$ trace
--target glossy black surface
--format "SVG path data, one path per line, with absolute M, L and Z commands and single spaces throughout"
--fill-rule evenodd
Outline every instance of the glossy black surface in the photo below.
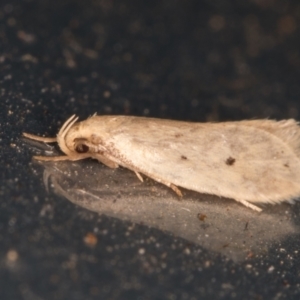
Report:
M 199 219 L 199 232 L 204 240 L 206 228 L 222 231 L 229 240 L 213 250 L 200 239 L 196 242 L 184 236 L 183 223 L 175 230 L 133 219 L 99 213 L 67 201 L 66 194 L 76 203 L 72 189 L 76 183 L 60 186 L 69 193 L 54 192 L 53 181 L 48 193 L 43 182 L 44 167 L 31 161 L 32 154 L 55 150 L 46 146 L 26 142 L 20 137 L 23 131 L 50 136 L 54 136 L 64 121 L 75 112 L 82 120 L 95 112 L 99 114 L 128 114 L 194 121 L 218 121 L 260 118 L 299 118 L 300 74 L 300 42 L 299 38 L 300 6 L 298 1 L 118 1 L 99 0 L 95 1 L 12 1 L 0 2 L 0 162 L 2 167 L 0 193 L 0 299 L 245 299 L 299 299 L 299 204 L 285 204 L 274 207 L 266 207 L 264 213 L 258 216 L 257 222 L 268 221 L 270 226 L 282 224 L 284 234 L 267 240 L 267 229 L 255 225 L 256 215 L 233 201 L 201 196 L 207 207 L 213 207 L 220 200 L 220 218 L 205 213 L 204 221 Z M 63 167 L 56 168 L 56 172 L 63 170 L 66 177 L 74 171 L 87 166 L 84 161 L 74 165 L 65 162 Z M 240 224 L 239 243 L 235 241 L 236 231 L 225 230 L 233 224 Z M 243 247 L 242 254 L 237 257 L 232 254 Z M 87 161 L 94 171 L 96 161 Z M 81 190 L 89 191 L 87 186 L 80 185 Z M 161 193 L 168 196 L 169 191 L 162 189 Z M 228 214 L 236 211 L 231 221 Z M 256 247 L 249 246 L 255 240 Z M 201 211 L 195 211 L 196 218 Z

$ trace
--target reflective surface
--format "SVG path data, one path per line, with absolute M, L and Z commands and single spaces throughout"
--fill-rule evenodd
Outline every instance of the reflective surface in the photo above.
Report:
M 218 253 L 234 260 L 246 260 L 248 255 L 256 255 L 263 254 L 275 242 L 280 242 L 288 236 L 293 236 L 300 233 L 299 228 L 294 221 L 299 215 L 299 203 L 295 206 L 287 205 L 266 206 L 263 213 L 258 213 L 232 201 L 223 199 L 213 196 L 203 195 L 186 191 L 182 200 L 177 197 L 173 191 L 147 178 L 143 184 L 134 173 L 123 169 L 112 170 L 94 161 L 86 160 L 79 162 L 61 162 L 57 163 L 47 162 L 42 163 L 44 170 L 43 176 L 45 186 L 56 194 L 65 198 L 75 204 L 95 212 L 137 224 L 141 224 L 170 233 L 175 237 L 181 237 L 194 244 L 200 245 L 210 252 Z

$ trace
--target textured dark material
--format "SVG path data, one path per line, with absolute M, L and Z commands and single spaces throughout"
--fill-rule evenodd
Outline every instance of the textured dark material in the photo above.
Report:
M 265 215 L 259 215 L 260 220 L 275 215 L 282 224 L 287 221 L 293 229 L 279 239 L 265 241 L 257 230 L 253 236 L 248 209 L 241 207 L 238 216 L 247 246 L 249 239 L 256 239 L 257 244 L 262 243 L 261 251 L 248 251 L 243 258 L 234 261 L 222 251 L 212 251 L 206 246 L 154 227 L 93 212 L 68 201 L 65 197 L 46 190 L 42 180 L 43 167 L 32 163 L 31 158 L 43 146 L 42 152 L 52 150 L 46 146 L 25 143 L 21 138 L 22 131 L 50 136 L 54 136 L 64 121 L 73 113 L 84 119 L 92 114 L 129 114 L 195 121 L 237 120 L 259 118 L 299 118 L 300 100 L 300 1 L 261 0 L 237 1 L 230 0 L 214 1 L 194 0 L 190 1 L 64 0 L 59 1 L 11 0 L 0 2 L 0 162 L 2 171 L 0 179 L 0 299 L 194 299 L 300 299 L 299 257 L 299 204 L 266 208 Z M 211 223 L 211 215 L 204 211 L 195 211 L 201 235 Z M 220 199 L 226 215 L 231 206 L 238 207 L 233 201 Z M 233 240 L 219 246 L 234 250 L 237 246 Z M 228 224 L 223 224 L 215 230 L 223 230 Z

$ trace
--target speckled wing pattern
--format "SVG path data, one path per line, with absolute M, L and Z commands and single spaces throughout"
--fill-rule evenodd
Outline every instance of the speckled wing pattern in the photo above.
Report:
M 157 180 L 162 179 L 180 187 L 204 193 L 208 193 L 240 200 L 244 200 L 254 203 L 275 203 L 300 197 L 300 164 L 299 157 L 300 135 L 298 124 L 293 120 L 276 121 L 268 120 L 260 120 L 218 123 L 190 123 L 157 119 L 130 117 L 119 117 L 120 126 L 113 129 L 107 142 L 117 149 L 123 162 L 121 165 L 145 174 Z

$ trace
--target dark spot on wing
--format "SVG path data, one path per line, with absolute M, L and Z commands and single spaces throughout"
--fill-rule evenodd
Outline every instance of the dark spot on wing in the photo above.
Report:
M 182 154 L 181 159 L 186 160 L 187 160 L 187 157 L 183 155 Z
M 177 138 L 182 137 L 184 135 L 180 133 L 176 133 L 175 136 Z
M 287 162 L 286 164 L 285 162 L 284 167 L 289 168 L 289 164 Z
M 236 160 L 234 158 L 230 157 L 229 156 L 226 160 L 226 164 L 230 166 L 232 166 L 235 162 Z

